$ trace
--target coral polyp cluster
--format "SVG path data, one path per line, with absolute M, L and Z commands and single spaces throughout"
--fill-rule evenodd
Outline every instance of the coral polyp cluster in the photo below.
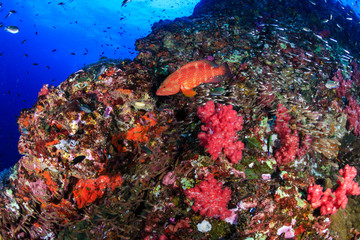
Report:
M 336 24 L 343 24 L 340 17 L 326 23 L 317 21 L 316 14 L 329 16 L 331 7 L 338 7 L 340 11 L 346 11 L 331 1 L 291 1 L 281 5 L 278 0 L 260 1 L 204 0 L 196 7 L 193 16 L 155 23 L 150 35 L 136 41 L 137 56 L 133 61 L 108 59 L 85 67 L 72 75 L 57 87 L 46 85 L 39 91 L 37 102 L 32 108 L 23 110 L 18 120 L 21 135 L 18 146 L 22 157 L 0 183 L 0 236 L 5 239 L 282 239 L 356 239 L 360 236 L 358 171 L 360 167 L 359 113 L 360 77 L 359 63 L 350 53 L 356 55 L 356 43 L 343 39 Z M 167 76 L 188 63 L 203 60 L 219 64 L 226 62 L 232 73 L 232 77 L 225 77 L 219 82 L 203 83 L 195 87 L 197 94 L 190 98 L 181 93 L 169 96 L 157 96 L 156 91 Z M 313 7 L 314 3 L 319 5 L 313 12 L 298 10 Z M 349 11 L 346 16 L 359 19 Z M 351 29 L 351 25 L 342 25 L 344 29 Z

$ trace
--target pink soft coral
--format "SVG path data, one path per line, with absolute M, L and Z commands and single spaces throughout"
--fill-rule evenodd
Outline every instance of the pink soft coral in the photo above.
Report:
M 346 207 L 348 200 L 347 195 L 360 195 L 360 188 L 357 183 L 353 181 L 353 180 L 357 173 L 357 170 L 353 167 L 347 165 L 339 171 L 342 177 L 338 178 L 337 182 L 339 186 L 334 192 L 330 189 L 326 189 L 324 193 L 322 187 L 318 185 L 310 185 L 308 189 L 308 196 L 307 198 L 310 202 L 313 208 L 317 208 L 320 207 L 320 211 L 322 215 L 334 214 L 340 207 L 344 209 Z
M 211 155 L 214 160 L 217 159 L 221 151 L 229 158 L 232 163 L 237 163 L 242 157 L 242 151 L 244 148 L 244 144 L 240 141 L 238 141 L 237 131 L 242 130 L 243 119 L 241 116 L 237 116 L 237 112 L 233 110 L 231 105 L 227 105 L 217 104 L 215 109 L 215 105 L 213 101 L 209 101 L 203 106 L 199 107 L 197 113 L 202 122 L 206 124 L 206 126 L 202 125 L 201 128 L 204 132 L 199 133 L 198 137 L 200 141 L 200 145 L 203 145 Z
M 194 204 L 192 208 L 195 212 L 200 210 L 200 214 L 204 216 L 213 217 L 219 217 L 223 220 L 231 216 L 231 211 L 227 209 L 227 205 L 231 197 L 231 190 L 228 188 L 222 188 L 223 184 L 215 179 L 214 178 L 213 174 L 208 174 L 205 178 L 199 185 L 193 188 L 184 191 L 186 195 L 190 200 L 194 200 Z

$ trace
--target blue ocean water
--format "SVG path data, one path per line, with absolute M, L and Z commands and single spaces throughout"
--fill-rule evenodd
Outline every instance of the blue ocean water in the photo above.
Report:
M 25 108 L 31 108 L 36 101 L 38 93 L 44 84 L 48 84 L 56 86 L 63 81 L 72 73 L 89 64 L 97 62 L 102 56 L 115 59 L 134 58 L 137 54 L 134 43 L 136 39 L 143 37 L 150 33 L 152 24 L 162 19 L 172 19 L 191 15 L 194 7 L 200 0 L 132 0 L 123 5 L 124 0 L 109 0 L 105 1 L 97 0 L 47 0 L 9 0 L 1 2 L 0 15 L 0 22 L 3 26 L 0 30 L 0 107 L 1 111 L 0 126 L 0 171 L 11 166 L 22 157 L 18 154 L 17 143 L 20 136 L 16 122 L 21 110 Z M 15 26 L 19 28 L 19 32 L 14 34 L 5 30 L 5 26 Z

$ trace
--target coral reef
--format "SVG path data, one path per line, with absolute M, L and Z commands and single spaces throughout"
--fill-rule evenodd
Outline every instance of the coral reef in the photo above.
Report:
M 2 179 L 0 187 L 0 236 L 5 239 L 283 239 L 355 239 L 360 236 L 359 197 L 350 196 L 358 194 L 360 144 L 358 129 L 360 81 L 355 42 L 345 40 L 354 34 L 352 22 L 346 25 L 340 17 L 328 22 L 318 20 L 329 16 L 331 8 L 347 11 L 332 1 L 287 1 L 285 5 L 276 0 L 263 1 L 203 0 L 196 7 L 192 16 L 155 23 L 149 35 L 136 41 L 137 57 L 133 60 L 107 60 L 89 65 L 70 75 L 68 79 L 56 87 L 45 85 L 39 92 L 37 102 L 32 108 L 23 110 L 18 120 L 21 135 L 18 145 L 22 158 Z M 156 92 L 160 85 L 169 75 L 188 63 L 205 59 L 218 64 L 226 62 L 232 73 L 232 77 L 225 77 L 219 82 L 203 83 L 195 87 L 197 94 L 190 98 L 182 94 L 157 97 Z M 351 12 L 345 15 L 359 23 L 358 17 Z M 336 24 L 342 26 L 344 31 L 340 31 Z M 343 36 L 345 29 L 350 36 Z

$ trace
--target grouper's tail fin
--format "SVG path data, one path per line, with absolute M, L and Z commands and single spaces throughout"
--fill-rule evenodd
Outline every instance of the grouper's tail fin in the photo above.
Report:
M 223 73 L 222 75 L 227 77 L 230 78 L 232 77 L 232 74 L 230 69 L 226 61 L 225 63 L 223 63 L 220 67 Z

